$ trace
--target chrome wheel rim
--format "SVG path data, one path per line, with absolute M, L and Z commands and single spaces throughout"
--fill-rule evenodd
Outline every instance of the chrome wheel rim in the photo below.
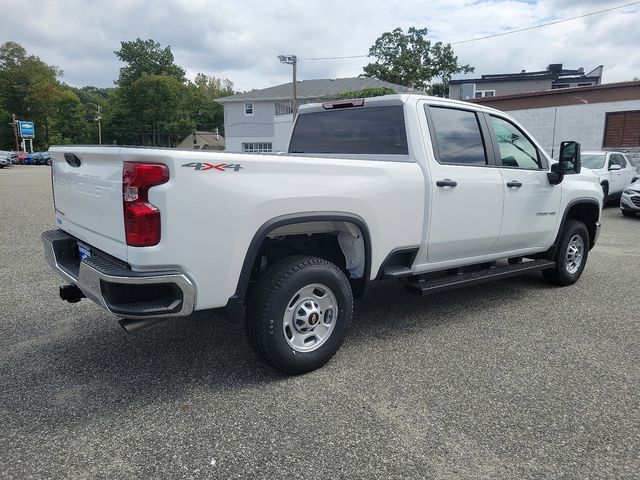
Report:
M 575 274 L 579 269 L 582 264 L 583 260 L 584 248 L 584 241 L 580 235 L 574 235 L 570 240 L 567 249 L 566 253 L 565 262 L 566 271 L 570 274 Z
M 311 352 L 321 347 L 328 339 L 334 330 L 338 314 L 338 306 L 335 295 L 327 286 L 315 283 L 303 287 L 294 294 L 287 305 L 283 318 L 283 331 L 285 339 L 291 348 L 299 352 Z

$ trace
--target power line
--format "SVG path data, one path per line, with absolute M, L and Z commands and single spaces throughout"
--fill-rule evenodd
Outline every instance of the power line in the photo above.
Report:
M 558 20 L 525 28 L 508 31 L 476 38 L 455 42 L 451 42 L 451 45 L 455 45 L 477 41 L 516 33 L 535 29 L 557 24 L 578 19 L 619 9 L 626 7 L 640 4 L 640 0 L 635 2 L 588 13 L 573 17 Z
M 633 2 L 605 9 L 587 13 L 577 16 L 562 19 L 546 23 L 520 29 L 513 30 L 485 36 L 450 43 L 451 45 L 455 45 L 473 42 L 512 34 L 558 24 L 607 12 L 623 8 L 640 4 L 640 1 Z M 342 59 L 365 58 L 373 56 L 371 55 L 352 55 L 350 56 L 316 57 L 301 58 L 298 60 L 331 60 Z
M 370 57 L 372 55 L 355 55 L 351 56 L 346 56 L 324 57 L 315 57 L 301 58 L 297 60 L 328 60 L 341 59 L 362 58 Z

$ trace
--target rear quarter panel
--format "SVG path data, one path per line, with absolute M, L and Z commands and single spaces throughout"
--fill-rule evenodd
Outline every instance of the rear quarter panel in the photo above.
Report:
M 168 183 L 151 189 L 148 199 L 162 211 L 162 240 L 158 246 L 146 248 L 128 247 L 128 261 L 136 270 L 155 270 L 160 265 L 180 268 L 192 278 L 197 288 L 196 309 L 223 307 L 235 292 L 243 263 L 253 236 L 263 224 L 278 216 L 311 212 L 343 212 L 360 216 L 369 228 L 372 251 L 371 278 L 375 276 L 386 255 L 394 248 L 420 245 L 423 230 L 424 208 L 424 183 L 422 171 L 416 163 L 346 159 L 177 151 L 167 150 L 121 149 L 122 160 L 160 162 L 169 165 L 171 179 Z M 240 165 L 240 169 L 194 168 L 193 163 Z

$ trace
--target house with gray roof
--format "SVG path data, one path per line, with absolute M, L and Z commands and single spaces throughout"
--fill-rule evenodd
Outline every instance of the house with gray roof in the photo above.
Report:
M 220 98 L 215 100 L 224 106 L 224 119 L 226 151 L 235 152 L 265 152 L 286 151 L 289 136 L 293 125 L 292 82 L 281 85 Z M 298 104 L 303 104 L 336 99 L 341 93 L 358 91 L 369 88 L 391 88 L 397 93 L 403 93 L 411 90 L 407 87 L 367 77 L 357 77 L 355 78 L 320 79 L 298 81 L 296 85 Z

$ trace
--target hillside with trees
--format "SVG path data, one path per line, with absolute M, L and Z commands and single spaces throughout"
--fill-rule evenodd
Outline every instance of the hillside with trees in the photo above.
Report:
M 35 121 L 36 127 L 34 149 L 43 150 L 54 144 L 98 144 L 98 115 L 101 119 L 103 144 L 122 144 L 172 147 L 193 131 L 218 129 L 223 134 L 223 107 L 214 102 L 215 98 L 234 94 L 233 83 L 229 80 L 198 74 L 193 82 L 185 78 L 185 70 L 176 64 L 169 46 L 164 47 L 152 40 L 121 41 L 121 48 L 114 53 L 124 64 L 113 88 L 101 88 L 92 86 L 72 87 L 62 82 L 63 72 L 57 67 L 46 63 L 16 42 L 7 42 L 0 45 L 0 149 L 10 150 L 15 148 L 14 134 L 10 125 L 12 113 L 19 119 Z

